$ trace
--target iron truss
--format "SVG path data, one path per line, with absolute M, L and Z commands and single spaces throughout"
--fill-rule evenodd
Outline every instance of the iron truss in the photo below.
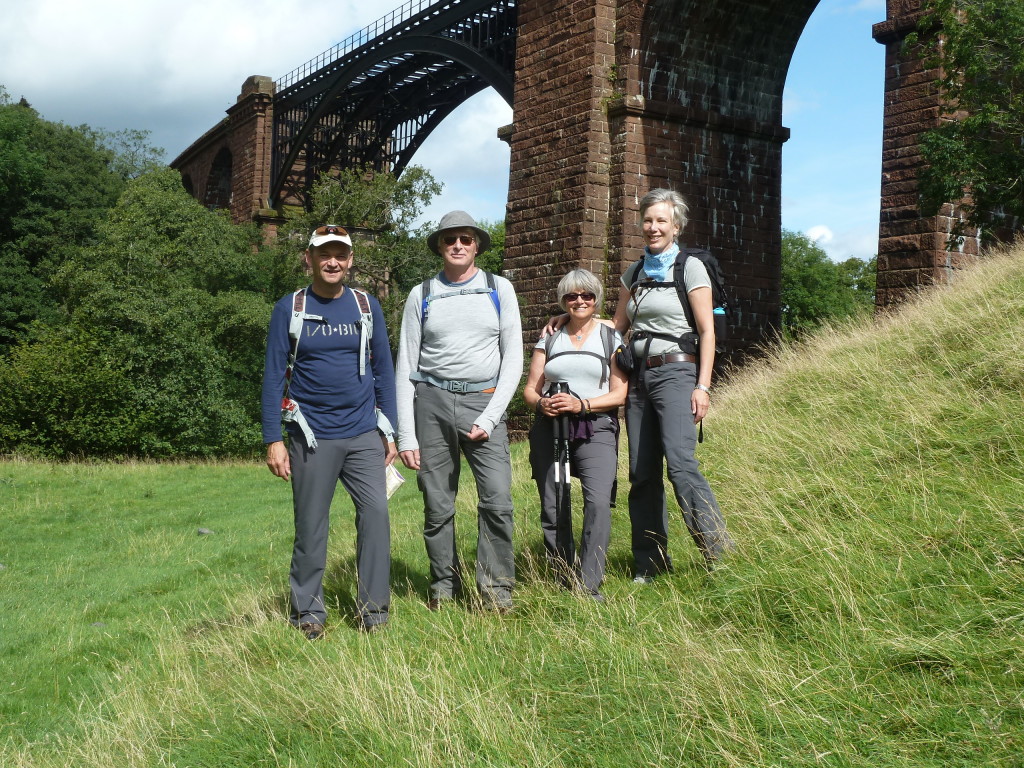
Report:
M 413 0 L 276 82 L 274 101 L 274 128 L 270 208 L 285 202 L 307 204 L 312 182 L 333 168 L 371 167 L 400 174 L 425 139 L 459 104 L 486 87 L 492 87 L 511 105 L 512 100 L 516 25 L 516 0 Z

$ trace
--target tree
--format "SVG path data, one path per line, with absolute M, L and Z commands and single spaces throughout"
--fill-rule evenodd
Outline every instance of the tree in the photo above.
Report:
M 1024 218 L 1024 28 L 1024 3 L 1020 0 L 927 0 L 919 32 L 907 38 L 910 45 L 923 44 L 926 64 L 940 68 L 939 85 L 943 99 L 943 122 L 923 136 L 922 153 L 927 164 L 920 178 L 922 212 L 933 216 L 946 203 L 958 203 L 963 219 L 953 233 L 952 241 L 961 240 L 966 230 L 977 228 L 985 240 L 1003 237 L 1021 228 Z
M 306 246 L 309 232 L 316 226 L 325 223 L 336 223 L 351 230 L 355 246 L 353 280 L 376 295 L 381 303 L 393 347 L 397 346 L 398 336 L 405 299 L 412 287 L 440 268 L 441 259 L 427 250 L 425 240 L 430 227 L 410 228 L 407 223 L 415 220 L 430 201 L 443 188 L 425 168 L 409 165 L 400 177 L 367 169 L 352 169 L 324 176 L 314 185 L 311 194 L 311 210 L 292 218 L 279 234 L 280 263 L 293 264 L 293 274 L 300 276 L 298 255 Z
M 0 88 L 0 282 L 0 352 L 24 338 L 33 319 L 55 317 L 58 300 L 49 290 L 49 275 L 77 249 L 94 241 L 95 229 L 124 187 L 125 180 L 110 168 L 114 156 L 88 128 L 72 128 L 42 119 L 28 104 L 13 104 Z
M 112 171 L 125 180 L 137 178 L 145 173 L 159 170 L 165 166 L 164 160 L 165 149 L 154 147 L 149 143 L 150 130 L 124 129 L 119 131 L 94 131 L 99 144 L 109 149 L 113 154 L 110 166 Z
M 481 228 L 487 231 L 491 239 L 491 246 L 489 250 L 477 258 L 476 263 L 479 267 L 493 273 L 500 273 L 503 265 L 505 242 L 505 221 L 490 222 L 486 220 L 481 220 L 477 222 Z
M 784 337 L 794 338 L 828 321 L 869 314 L 874 304 L 874 286 L 875 258 L 868 262 L 852 257 L 839 264 L 832 262 L 822 248 L 804 234 L 783 229 L 782 236 L 782 280 L 781 293 L 783 332 Z
M 252 454 L 260 445 L 259 406 L 265 334 L 271 308 L 272 254 L 259 248 L 259 234 L 253 225 L 234 225 L 223 212 L 209 212 L 184 191 L 178 171 L 166 169 L 132 179 L 115 207 L 98 223 L 95 242 L 72 252 L 52 280 L 64 302 L 65 318 L 14 349 L 0 370 L 0 388 L 9 393 L 9 417 L 0 433 L 0 448 L 33 451 L 52 456 L 207 456 Z

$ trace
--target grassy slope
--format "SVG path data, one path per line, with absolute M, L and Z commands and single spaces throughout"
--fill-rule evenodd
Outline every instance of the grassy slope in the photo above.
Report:
M 0 765 L 150 766 L 407 765 L 1022 766 L 1024 749 L 1024 501 L 1024 254 L 998 259 L 888 320 L 824 333 L 740 374 L 716 398 L 701 458 L 742 549 L 729 567 L 706 579 L 676 514 L 673 519 L 675 574 L 645 588 L 631 584 L 624 496 L 615 514 L 606 605 L 596 607 L 553 589 L 536 555 L 540 540 L 523 445 L 515 448 L 520 589 L 516 614 L 504 618 L 460 609 L 432 615 L 421 606 L 426 587 L 415 483 L 407 483 L 393 505 L 394 618 L 386 634 L 365 638 L 344 625 L 353 587 L 351 507 L 342 494 L 337 501 L 327 594 L 342 614 L 325 642 L 308 644 L 283 622 L 290 529 L 287 486 L 255 466 L 0 464 L 0 664 L 9 669 L 0 689 Z M 463 551 L 470 561 L 475 530 L 470 489 L 459 499 Z

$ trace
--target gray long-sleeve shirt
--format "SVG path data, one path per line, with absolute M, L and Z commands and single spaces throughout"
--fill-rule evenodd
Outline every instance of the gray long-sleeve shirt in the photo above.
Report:
M 398 404 L 398 446 L 401 451 L 418 449 L 414 416 L 414 383 L 410 378 L 411 373 L 419 371 L 443 380 L 479 382 L 497 378 L 494 392 L 487 406 L 473 422 L 490 435 L 517 389 L 523 373 L 523 354 L 521 320 L 517 297 L 511 283 L 507 279 L 494 275 L 500 306 L 500 317 L 489 293 L 461 294 L 431 301 L 426 322 L 421 322 L 422 304 L 422 284 L 413 288 L 405 304 L 396 369 L 396 392 Z M 456 284 L 445 281 L 442 273 L 431 280 L 429 296 L 455 290 L 487 287 L 485 272 L 479 269 L 469 280 Z

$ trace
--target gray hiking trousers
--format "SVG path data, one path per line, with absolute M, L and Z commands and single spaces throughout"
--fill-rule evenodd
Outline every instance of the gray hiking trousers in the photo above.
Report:
M 635 572 L 639 576 L 652 576 L 671 569 L 671 561 L 667 552 L 668 524 L 664 480 L 665 465 L 687 528 L 709 566 L 734 545 L 726 530 L 726 525 L 713 492 L 700 470 L 694 453 L 697 442 L 697 430 L 690 407 L 690 398 L 696 382 L 696 364 L 688 362 L 677 362 L 644 369 L 641 382 L 633 375 L 630 382 L 626 405 L 630 479 L 629 504 Z
M 487 602 L 502 606 L 511 605 L 511 593 L 515 580 L 512 537 L 513 533 L 513 506 L 511 496 L 511 466 L 508 433 L 504 420 L 498 423 L 486 441 L 471 441 L 467 436 L 473 425 L 473 419 L 484 410 L 491 397 L 490 393 L 453 393 L 420 381 L 416 386 L 415 415 L 416 433 L 420 454 L 420 468 L 417 478 L 424 500 L 424 541 L 430 565 L 430 597 L 443 599 L 452 598 L 461 591 L 461 568 L 456 547 L 455 522 L 455 503 L 460 473 L 460 449 L 474 475 L 478 496 L 478 524 L 476 581 L 481 597 Z
M 588 440 L 570 440 L 572 476 L 579 478 L 583 497 L 583 518 L 578 559 L 573 535 L 571 505 L 567 510 L 567 519 L 559 520 L 555 476 L 555 453 L 553 419 L 538 417 L 530 431 L 530 460 L 541 503 L 540 520 L 545 548 L 550 564 L 569 586 L 576 580 L 584 590 L 597 594 L 604 578 L 611 527 L 611 501 L 616 479 L 618 430 L 617 420 L 600 413 L 594 421 L 594 433 Z
M 384 622 L 388 617 L 390 594 L 390 526 L 385 481 L 384 449 L 378 430 L 354 437 L 342 439 L 319 439 L 316 451 L 310 451 L 302 440 L 289 440 L 295 526 L 295 536 L 290 574 L 291 598 L 291 619 L 294 624 L 304 622 L 325 623 L 327 614 L 324 601 L 323 578 L 326 566 L 330 507 L 339 479 L 351 496 L 355 509 L 357 586 L 356 608 L 360 621 L 367 626 Z

